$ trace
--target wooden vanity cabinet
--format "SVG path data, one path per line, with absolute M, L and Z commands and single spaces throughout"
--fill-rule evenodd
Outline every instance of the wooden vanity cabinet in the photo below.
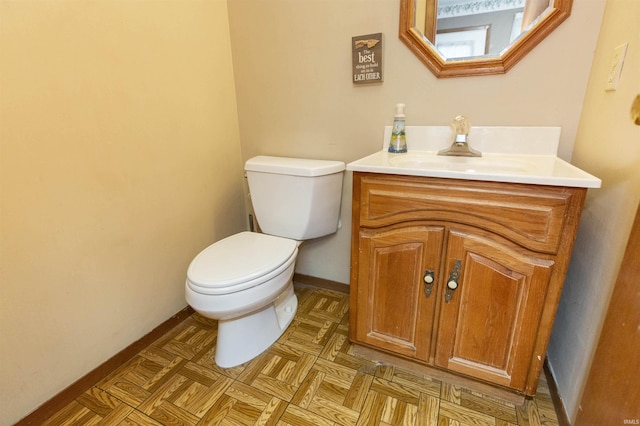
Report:
M 520 394 L 534 395 L 542 366 L 586 191 L 581 188 L 446 179 L 354 172 L 353 193 L 350 339 L 354 342 L 435 367 L 510 389 Z

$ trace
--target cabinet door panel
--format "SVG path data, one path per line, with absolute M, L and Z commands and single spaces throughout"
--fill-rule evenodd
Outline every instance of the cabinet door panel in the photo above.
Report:
M 360 231 L 357 310 L 358 314 L 356 337 L 358 341 L 400 354 L 427 361 L 429 357 L 436 295 L 435 289 L 428 297 L 425 292 L 424 279 L 426 270 L 433 271 L 436 287 L 444 232 L 442 227 L 414 226 L 381 231 L 365 230 Z
M 451 300 L 442 304 L 440 317 L 436 361 L 437 365 L 475 377 L 521 390 L 524 388 L 538 330 L 537 326 L 543 306 L 553 262 L 524 255 L 508 243 L 498 242 L 485 235 L 478 235 L 452 230 L 449 235 L 446 259 L 447 268 L 451 269 L 457 260 L 461 260 L 462 266 L 457 288 L 452 294 Z

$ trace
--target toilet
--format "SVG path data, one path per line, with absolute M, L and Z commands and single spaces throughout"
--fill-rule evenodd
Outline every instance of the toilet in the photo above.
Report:
M 265 156 L 258 156 L 248 160 L 245 165 L 251 200 L 258 224 L 262 233 L 245 231 L 223 239 L 207 247 L 195 257 L 188 268 L 185 292 L 186 302 L 201 315 L 218 321 L 215 363 L 222 368 L 230 368 L 247 362 L 266 350 L 281 336 L 291 322 L 297 310 L 298 301 L 293 289 L 292 281 L 298 250 L 303 241 L 332 234 L 338 230 L 343 176 L 345 166 L 344 162 Z

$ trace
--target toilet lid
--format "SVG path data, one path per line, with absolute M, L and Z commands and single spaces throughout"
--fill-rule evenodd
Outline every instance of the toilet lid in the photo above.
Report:
M 191 263 L 187 272 L 188 279 L 193 285 L 216 292 L 224 289 L 253 281 L 268 274 L 281 266 L 297 253 L 297 242 L 290 239 L 252 232 L 241 232 L 214 243 L 202 251 Z M 255 285 L 262 281 L 257 281 Z

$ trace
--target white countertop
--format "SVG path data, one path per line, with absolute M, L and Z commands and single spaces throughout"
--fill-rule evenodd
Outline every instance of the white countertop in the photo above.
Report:
M 410 151 L 404 154 L 393 154 L 382 150 L 363 158 L 347 164 L 347 170 L 365 172 L 461 179 L 545 185 L 596 188 L 601 187 L 601 180 L 555 156 L 549 155 L 501 154 L 483 153 L 483 157 L 460 157 L 438 156 L 436 151 Z
M 482 153 L 482 157 L 466 157 L 438 156 L 436 152 L 451 145 L 451 129 L 443 126 L 407 126 L 408 152 L 399 154 L 387 152 L 391 128 L 386 126 L 381 150 L 348 164 L 346 170 L 364 172 L 501 182 L 592 188 L 600 188 L 601 180 L 556 156 L 561 128 L 555 127 L 473 127 L 469 135 L 469 145 Z

